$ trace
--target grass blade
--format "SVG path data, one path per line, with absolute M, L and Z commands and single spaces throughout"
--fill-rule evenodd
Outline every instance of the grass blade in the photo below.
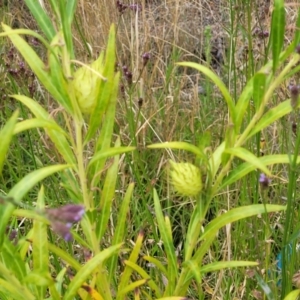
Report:
M 168 285 L 166 289 L 166 295 L 172 295 L 176 285 L 176 281 L 178 277 L 177 260 L 173 243 L 172 238 L 170 235 L 170 230 L 165 220 L 157 193 L 154 188 L 153 195 L 155 210 L 155 212 L 162 241 L 163 241 L 164 247 L 166 254 L 168 262 L 168 275 L 167 277 L 168 281 Z
M 121 244 L 118 245 L 115 245 L 108 248 L 102 251 L 96 255 L 83 266 L 75 276 L 70 283 L 65 293 L 64 298 L 66 300 L 73 300 L 78 290 L 87 280 L 98 267 L 107 259 L 120 250 Z
M 39 26 L 49 41 L 51 41 L 55 34 L 55 30 L 51 21 L 51 20 L 42 7 L 39 1 L 25 0 L 25 2 L 30 11 L 37 22 Z
M 0 173 L 1 175 L 2 171 L 7 152 L 8 152 L 9 146 L 13 136 L 15 128 L 17 122 L 18 112 L 16 111 L 11 117 L 2 129 L 1 128 L 0 135 L 0 142 L 1 140 L 0 149 Z
M 271 43 L 273 59 L 273 73 L 275 73 L 279 63 L 280 53 L 281 53 L 284 41 L 285 21 L 285 16 L 284 1 L 282 0 L 275 0 L 274 3 L 274 9 L 272 14 L 271 31 L 270 41 Z

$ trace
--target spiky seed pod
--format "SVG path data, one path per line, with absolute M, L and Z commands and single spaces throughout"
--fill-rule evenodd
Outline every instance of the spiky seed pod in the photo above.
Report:
M 202 183 L 201 172 L 199 168 L 190 163 L 177 163 L 171 160 L 170 161 L 171 168 L 170 173 L 171 181 L 176 191 L 180 194 L 184 196 L 195 196 L 201 192 L 202 188 Z
M 100 57 L 90 65 L 81 67 L 75 72 L 73 81 L 72 82 L 72 86 L 74 90 L 77 101 L 82 112 L 86 114 L 90 114 L 96 106 L 99 95 L 99 89 L 101 82 L 101 74 L 103 70 L 103 54 L 101 53 Z

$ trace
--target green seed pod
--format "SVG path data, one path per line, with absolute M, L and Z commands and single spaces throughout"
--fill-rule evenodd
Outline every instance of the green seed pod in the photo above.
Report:
M 102 52 L 98 59 L 88 66 L 83 66 L 76 71 L 74 75 L 74 78 L 72 82 L 72 86 L 81 111 L 86 114 L 90 114 L 95 107 L 99 98 L 100 92 L 100 88 L 101 80 L 105 79 L 101 74 L 103 70 L 103 54 Z
M 201 192 L 202 188 L 202 183 L 201 172 L 199 168 L 190 163 L 177 163 L 170 160 L 171 169 L 170 171 L 171 181 L 176 191 L 180 194 L 186 196 L 195 196 Z

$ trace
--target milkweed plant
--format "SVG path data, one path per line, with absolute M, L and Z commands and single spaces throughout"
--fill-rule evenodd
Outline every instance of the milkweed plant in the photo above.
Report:
M 105 51 L 101 52 L 96 60 L 88 64 L 76 60 L 72 34 L 72 27 L 77 1 L 49 1 L 53 17 L 48 14 L 38 1 L 26 0 L 26 4 L 39 25 L 42 35 L 27 29 L 13 29 L 3 23 L 0 37 L 7 37 L 20 53 L 41 84 L 62 111 L 63 120 L 57 121 L 36 99 L 17 94 L 10 96 L 28 108 L 32 115 L 30 119 L 20 121 L 17 110 L 0 131 L 0 172 L 4 166 L 5 158 L 14 135 L 36 128 L 42 129 L 54 145 L 62 163 L 46 166 L 29 173 L 0 198 L 0 299 L 140 299 L 140 289 L 144 299 L 188 299 L 190 285 L 197 286 L 199 299 L 203 299 L 202 281 L 205 274 L 229 268 L 258 266 L 256 261 L 222 261 L 205 264 L 204 259 L 221 227 L 248 217 L 276 212 L 285 211 L 287 221 L 291 212 L 295 176 L 290 177 L 288 205 L 256 204 L 234 208 L 206 223 L 206 217 L 212 202 L 220 191 L 252 172 L 257 172 L 262 188 L 268 186 L 273 175 L 269 167 L 275 164 L 288 164 L 293 171 L 300 161 L 298 156 L 300 141 L 299 134 L 293 149 L 287 154 L 256 156 L 245 147 L 245 142 L 288 114 L 295 114 L 299 106 L 298 97 L 299 86 L 290 87 L 292 97 L 271 108 L 271 99 L 277 89 L 299 71 L 300 51 L 300 13 L 298 17 L 293 41 L 284 51 L 284 1 L 275 0 L 272 21 L 270 40 L 268 48 L 272 57 L 247 83 L 236 102 L 221 79 L 208 67 L 193 62 L 180 62 L 178 66 L 193 68 L 202 73 L 218 87 L 228 108 L 227 126 L 224 140 L 213 150 L 205 139 L 198 145 L 177 141 L 149 145 L 148 149 L 179 149 L 191 153 L 195 160 L 189 162 L 168 160 L 169 181 L 178 195 L 194 199 L 195 205 L 189 221 L 188 229 L 183 239 L 182 261 L 178 264 L 178 257 L 173 240 L 171 218 L 164 213 L 157 190 L 153 190 L 154 215 L 165 255 L 166 264 L 154 257 L 145 255 L 141 259 L 152 264 L 162 276 L 151 277 L 149 270 L 142 267 L 139 259 L 144 240 L 143 230 L 138 234 L 131 250 L 125 249 L 126 233 L 124 225 L 130 210 L 130 204 L 135 184 L 130 182 L 118 211 L 117 221 L 109 247 L 103 240 L 108 230 L 115 193 L 120 157 L 123 153 L 135 151 L 135 147 L 121 146 L 120 137 L 114 138 L 114 124 L 119 88 L 120 74 L 116 70 L 116 31 L 114 25 L 111 26 Z M 71 200 L 57 207 L 45 204 L 45 189 L 42 184 L 36 197 L 36 207 L 30 207 L 22 201 L 25 195 L 46 178 L 59 171 L 63 186 Z M 32 219 L 32 227 L 25 237 L 16 241 L 11 225 L 18 218 Z M 62 248 L 55 244 L 55 238 L 79 245 L 89 253 L 84 261 L 77 261 L 68 247 Z M 23 35 L 29 35 L 40 41 L 47 53 L 43 60 L 25 40 Z M 289 299 L 297 299 L 300 290 L 292 291 L 286 284 L 288 278 L 282 277 L 282 295 Z M 49 264 L 50 256 L 61 262 L 60 267 L 54 272 Z M 245 126 L 244 119 L 250 106 L 255 110 L 254 115 Z M 120 264 L 119 254 L 125 250 L 129 257 Z M 288 264 L 288 254 L 283 252 L 283 266 Z M 283 240 L 287 246 L 290 242 L 290 236 L 286 234 Z M 56 237 L 49 240 L 49 227 Z M 232 167 L 237 158 L 241 162 L 236 168 Z M 118 271 L 118 281 L 115 276 Z

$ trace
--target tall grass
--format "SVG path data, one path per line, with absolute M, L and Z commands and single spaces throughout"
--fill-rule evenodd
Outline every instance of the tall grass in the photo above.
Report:
M 298 85 L 298 55 L 295 51 L 299 42 L 300 14 L 296 2 L 276 0 L 272 3 L 257 1 L 142 1 L 138 4 L 107 1 L 67 1 L 65 6 L 58 1 L 45 1 L 45 8 L 26 0 L 30 9 L 17 10 L 13 0 L 3 5 L 2 16 L 4 23 L 16 28 L 30 28 L 37 32 L 13 31 L 4 26 L 1 41 L 1 88 L 2 94 L 0 164 L 1 176 L 1 234 L 0 287 L 1 299 L 60 299 L 119 299 L 286 299 L 298 299 L 297 276 L 299 261 L 296 249 L 299 227 L 297 177 L 299 138 L 297 123 L 298 93 L 294 99 L 288 86 Z M 107 55 L 104 65 L 98 73 L 111 79 L 102 82 L 94 112 L 86 114 L 74 92 L 72 84 L 77 69 L 95 60 L 103 50 Z M 49 209 L 62 207 L 69 202 L 85 206 L 86 212 L 81 223 L 73 227 L 74 242 L 65 242 L 56 220 L 49 218 Z M 179 176 L 194 169 L 189 165 L 169 165 L 168 160 L 175 162 L 188 162 L 199 170 L 202 177 L 194 182 L 193 172 L 179 178 L 185 189 L 202 181 L 202 186 L 195 196 L 176 193 L 174 170 Z M 28 52 L 31 47 L 45 65 L 36 68 Z M 259 183 L 260 173 L 264 173 L 273 180 Z M 28 43 L 21 46 L 18 34 L 24 34 Z M 282 254 L 282 269 L 277 268 L 278 253 Z M 115 24 L 115 38 L 110 25 Z

